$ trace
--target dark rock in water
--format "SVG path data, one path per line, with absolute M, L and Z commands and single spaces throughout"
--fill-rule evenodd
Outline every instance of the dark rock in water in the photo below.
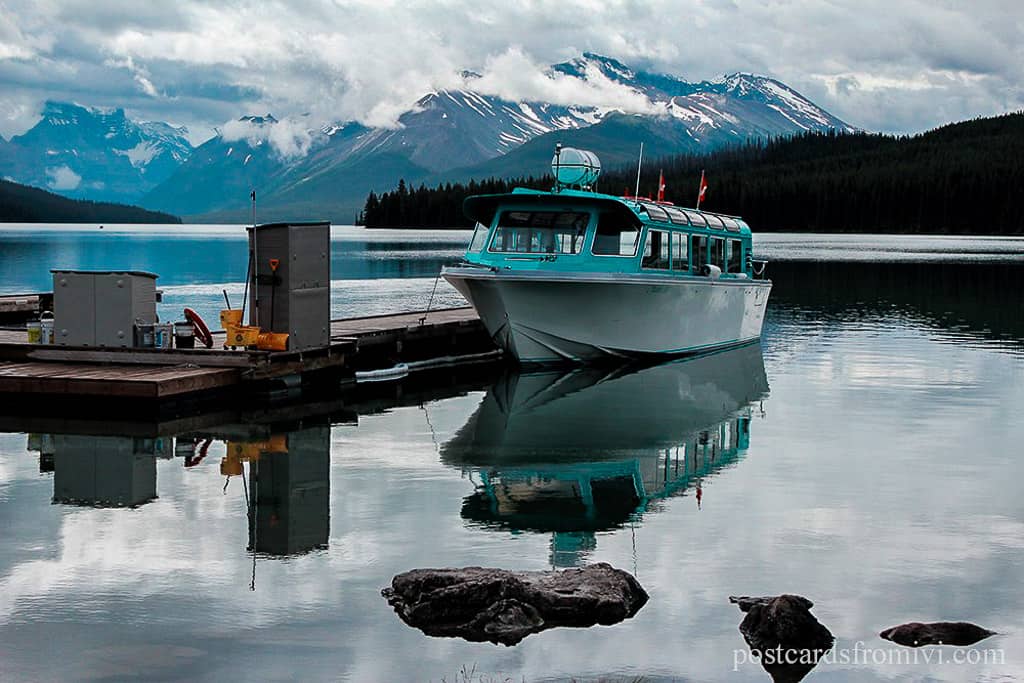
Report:
M 834 639 L 830 631 L 809 612 L 814 603 L 800 595 L 786 595 L 763 597 L 732 596 L 729 601 L 737 605 L 746 615 L 740 625 L 739 629 L 752 652 L 776 683 L 794 683 L 804 678 L 817 664 L 819 660 L 833 645 Z
M 971 623 L 965 622 L 939 622 L 929 623 L 911 622 L 884 630 L 879 634 L 882 638 L 906 646 L 915 647 L 940 644 L 962 646 L 971 645 L 997 633 Z
M 382 594 L 404 622 L 432 636 L 459 637 L 476 642 L 486 641 L 513 646 L 532 633 L 559 626 L 587 627 L 597 624 L 610 625 L 631 617 L 647 602 L 648 595 L 632 575 L 602 562 L 584 568 L 560 571 L 522 572 L 476 567 L 445 569 L 417 569 L 395 576 L 390 587 L 382 590 Z

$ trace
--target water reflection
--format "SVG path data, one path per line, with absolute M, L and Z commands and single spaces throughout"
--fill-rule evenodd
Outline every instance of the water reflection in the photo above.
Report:
M 772 264 L 770 274 L 774 284 L 769 312 L 769 323 L 780 320 L 803 324 L 864 322 L 882 318 L 934 329 L 939 341 L 982 341 L 990 348 L 992 340 L 1005 348 L 1024 350 L 1024 301 L 1019 297 L 1006 297 L 1005 293 L 1018 291 L 1022 270 L 1020 263 L 976 263 L 962 261 L 925 263 L 855 262 L 781 262 Z
M 156 499 L 156 457 L 171 457 L 165 450 L 165 440 L 112 436 L 34 434 L 29 436 L 28 450 L 39 452 L 39 468 L 41 473 L 53 473 L 53 503 L 98 507 L 138 507 Z
M 257 460 L 250 462 L 248 490 L 252 492 L 249 520 L 249 550 L 274 555 L 291 555 L 327 547 L 329 534 L 330 500 L 330 426 L 319 426 L 285 434 L 282 447 L 262 452 Z
M 268 556 L 290 556 L 328 547 L 330 519 L 330 420 L 319 424 L 291 429 L 279 429 L 260 423 L 217 425 L 193 432 L 150 438 L 87 434 L 29 434 L 27 450 L 39 453 L 40 472 L 53 475 L 53 503 L 78 506 L 137 508 L 158 499 L 156 459 L 177 459 L 183 468 L 195 468 L 214 451 L 223 452 L 217 472 L 224 478 L 223 494 L 244 496 L 248 530 L 247 551 Z
M 467 473 L 477 489 L 463 501 L 461 516 L 469 523 L 491 529 L 552 534 L 549 561 L 555 567 L 578 566 L 596 546 L 598 532 L 619 528 L 638 519 L 661 499 L 693 489 L 696 505 L 702 504 L 704 478 L 741 460 L 750 443 L 751 404 L 764 397 L 768 388 L 761 348 L 755 345 L 736 350 L 653 367 L 531 372 L 508 371 L 495 381 L 468 422 L 441 449 L 442 461 Z

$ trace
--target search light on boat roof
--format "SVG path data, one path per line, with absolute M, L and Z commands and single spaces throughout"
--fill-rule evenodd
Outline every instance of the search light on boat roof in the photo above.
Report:
M 592 152 L 568 147 L 562 148 L 559 144 L 551 163 L 552 171 L 558 186 L 580 187 L 587 190 L 596 182 L 601 172 L 601 163 L 596 154 Z

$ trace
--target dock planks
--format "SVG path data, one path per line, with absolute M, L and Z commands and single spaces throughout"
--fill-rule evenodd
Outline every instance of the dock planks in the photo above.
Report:
M 232 369 L 164 366 L 94 365 L 34 361 L 0 363 L 0 393 L 19 394 L 73 395 L 84 397 L 113 397 L 147 399 L 161 399 L 195 392 L 228 387 L 239 383 L 239 372 Z
M 155 400 L 187 396 L 210 390 L 227 389 L 249 382 L 324 370 L 341 371 L 352 370 L 351 359 L 391 358 L 404 352 L 419 356 L 433 354 L 436 347 L 443 347 L 445 356 L 464 345 L 467 352 L 478 352 L 481 340 L 488 343 L 481 324 L 472 307 L 344 319 L 332 321 L 330 347 L 298 352 L 232 351 L 222 349 L 216 337 L 214 349 L 206 350 L 65 347 L 54 345 L 29 345 L 25 329 L 0 329 L 0 394 L 19 394 L 133 398 Z

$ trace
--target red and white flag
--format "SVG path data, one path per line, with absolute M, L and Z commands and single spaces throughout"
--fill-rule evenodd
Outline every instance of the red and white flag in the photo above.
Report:
M 662 202 L 664 201 L 664 194 L 666 187 L 663 175 L 663 171 L 659 171 L 659 180 L 657 197 L 657 201 Z
M 705 175 L 703 170 L 702 170 L 697 203 L 697 208 L 699 208 L 701 201 L 704 199 L 708 185 L 705 179 Z

